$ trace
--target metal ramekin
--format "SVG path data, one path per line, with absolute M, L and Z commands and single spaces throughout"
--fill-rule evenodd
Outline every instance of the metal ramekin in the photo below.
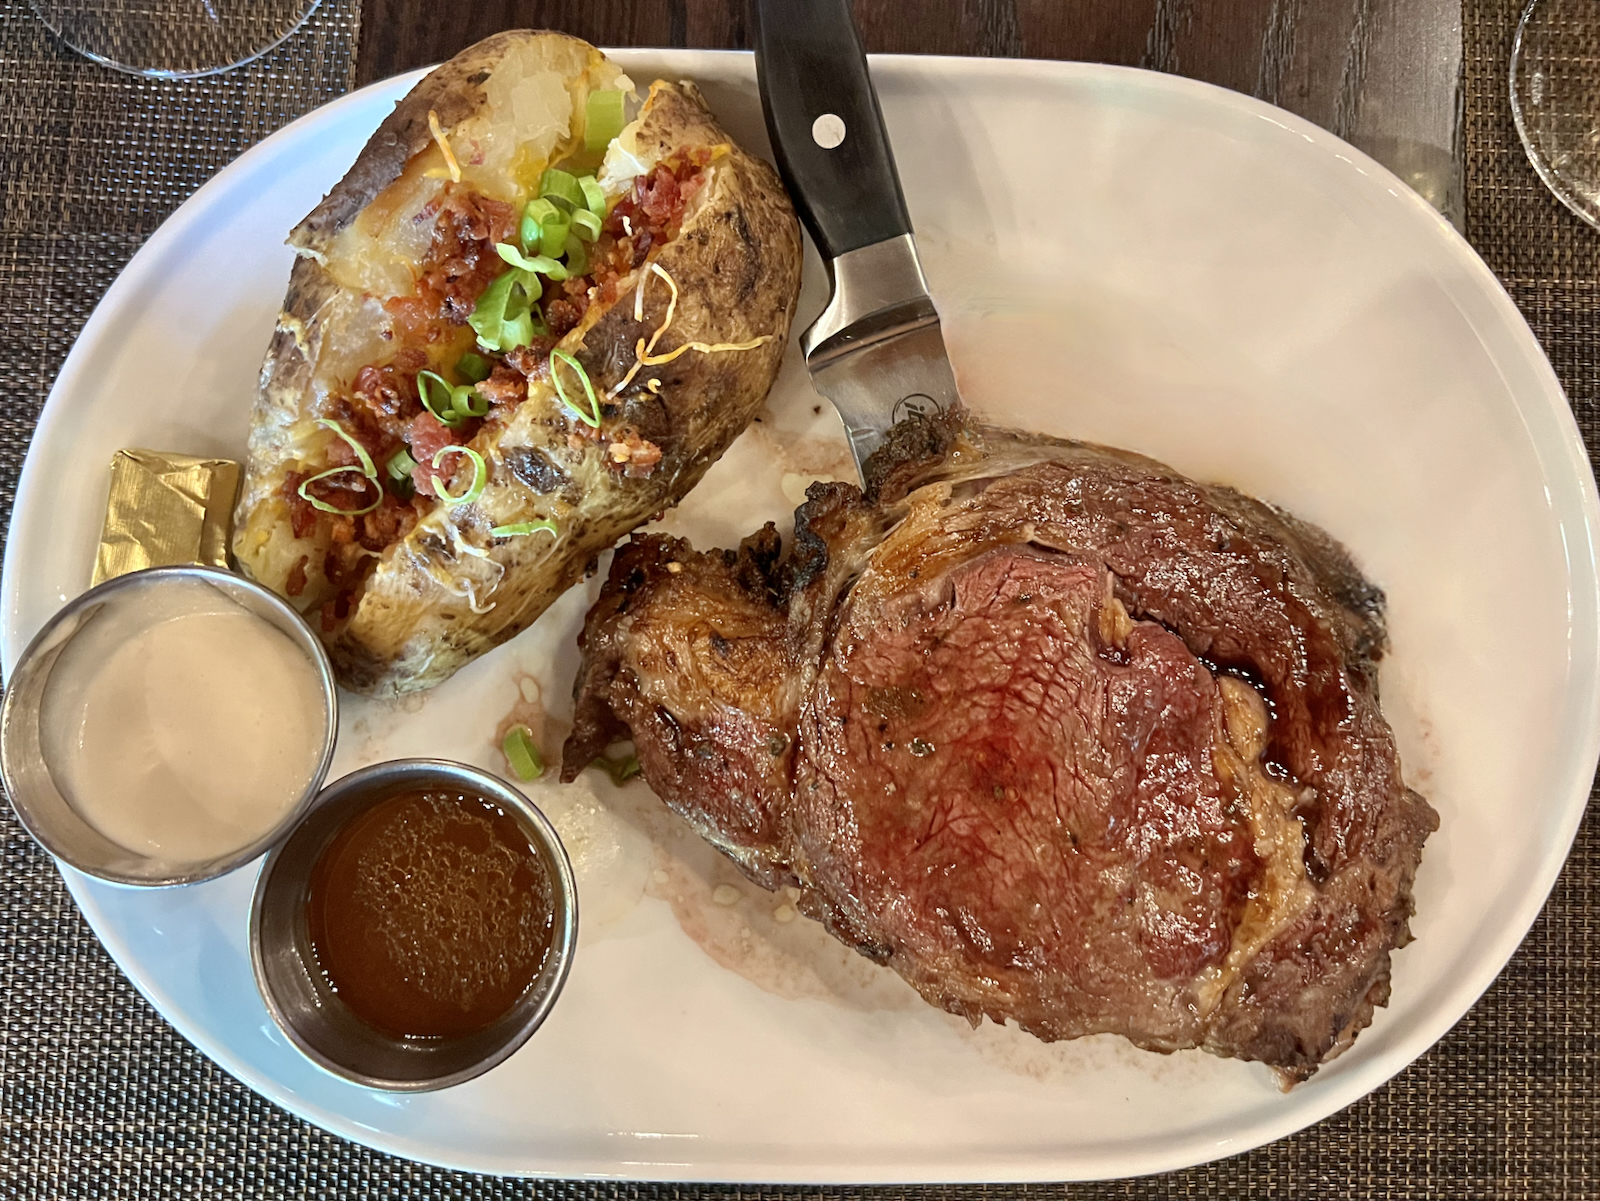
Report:
M 338 726 L 337 692 L 329 660 L 318 638 L 295 610 L 270 590 L 230 572 L 203 566 L 170 566 L 143 570 L 116 577 L 72 600 L 46 624 L 25 650 L 9 680 L 0 714 L 0 777 L 23 827 L 53 856 L 83 873 L 119 884 L 146 886 L 180 885 L 217 877 L 258 857 L 298 821 L 315 799 L 331 763 Z M 201 580 L 285 633 L 306 655 L 317 671 L 324 703 L 325 736 L 317 766 L 300 797 L 273 828 L 248 845 L 203 862 L 176 864 L 141 855 L 106 838 L 74 810 L 53 781 L 40 749 L 40 710 L 45 687 L 62 650 L 110 605 L 140 589 L 156 589 L 173 580 Z
M 343 777 L 325 789 L 309 813 L 268 858 L 258 880 L 251 911 L 249 937 L 255 980 L 272 1018 L 296 1047 L 323 1069 L 360 1085 L 383 1090 L 414 1092 L 435 1090 L 466 1081 L 503 1062 L 527 1040 L 550 1013 L 568 975 L 577 939 L 578 921 L 575 879 L 565 849 L 550 822 L 522 793 L 490 774 L 462 764 L 442 760 L 414 759 L 384 762 Z M 307 908 L 312 870 L 319 856 L 348 822 L 383 799 L 411 790 L 458 791 L 480 795 L 515 817 L 548 864 L 554 896 L 551 950 L 540 972 L 521 999 L 500 1019 L 476 1034 L 449 1039 L 400 1039 L 377 1032 L 355 1017 L 328 985 L 317 966 L 311 949 Z

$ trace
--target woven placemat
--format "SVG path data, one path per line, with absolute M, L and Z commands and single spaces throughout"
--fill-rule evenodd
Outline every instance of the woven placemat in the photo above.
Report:
M 835 1198 L 861 1190 L 789 1190 L 539 1183 L 462 1175 L 397 1160 L 335 1138 L 288 1115 L 232 1080 L 171 1031 L 113 966 L 73 906 L 51 865 L 5 810 L 0 813 L 0 1198 L 454 1197 L 685 1198 L 741 1196 Z M 95 68 L 54 44 L 21 0 L 0 0 L 0 374 L 10 385 L 9 403 L 0 408 L 0 507 L 7 513 L 36 412 L 76 333 L 122 264 L 186 195 L 255 140 L 349 87 L 360 13 L 356 0 L 327 0 L 305 29 L 263 60 L 232 74 L 191 83 L 149 82 Z M 1389 1085 L 1320 1125 L 1268 1148 L 1178 1174 L 1098 1185 L 871 1190 L 875 1195 L 1112 1198 L 1593 1198 L 1600 1192 L 1600 841 L 1592 816 L 1544 913 L 1503 977 L 1443 1042 Z M 1595 352 L 1600 238 L 1549 198 L 1524 160 L 1509 117 L 1506 75 L 1516 0 L 1465 0 L 1465 169 L 1468 235 L 1527 314 L 1570 394 L 1592 456 L 1600 449 L 1600 363 Z

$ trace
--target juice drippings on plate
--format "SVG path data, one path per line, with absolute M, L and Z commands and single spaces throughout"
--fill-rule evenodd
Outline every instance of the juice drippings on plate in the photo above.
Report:
M 401 1038 L 458 1038 L 484 1029 L 509 1011 L 539 974 L 553 942 L 554 896 L 548 867 L 515 818 L 479 796 L 454 792 L 410 791 L 383 800 L 348 823 L 321 854 L 312 872 L 307 911 L 311 942 L 322 976 L 358 1019 L 382 1033 Z

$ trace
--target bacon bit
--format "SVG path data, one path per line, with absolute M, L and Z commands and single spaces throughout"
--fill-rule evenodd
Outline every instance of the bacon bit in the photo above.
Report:
M 350 397 L 333 397 L 326 406 L 325 416 L 338 422 L 346 433 L 357 440 L 375 462 L 382 462 L 403 440 L 410 417 L 422 407 L 415 395 L 414 378 L 409 378 L 390 368 L 378 369 L 369 368 L 359 372 Z M 359 460 L 345 439 L 336 437 L 328 441 L 327 466 L 355 465 Z
M 434 481 L 442 475 L 448 483 L 451 474 L 435 470 L 431 465 L 433 457 L 446 446 L 465 444 L 469 439 L 468 429 L 474 424 L 470 422 L 454 429 L 445 426 L 425 410 L 415 417 L 411 423 L 409 440 L 410 452 L 417 465 L 412 472 L 412 478 L 417 494 L 428 497 L 437 497 Z M 454 459 L 465 459 L 465 456 L 450 456 Z
M 529 346 L 516 349 L 507 354 L 505 361 L 507 366 L 519 373 L 527 381 L 545 378 L 549 372 L 549 355 L 556 343 L 555 339 L 536 338 Z
M 674 173 L 666 166 L 658 166 L 649 178 L 649 182 L 636 181 L 634 191 L 639 209 L 654 226 L 663 227 L 682 214 L 683 202 L 682 190 Z
M 396 352 L 394 366 L 400 371 L 414 375 L 428 366 L 429 360 L 427 353 L 415 348 L 402 348 Z
M 616 465 L 626 467 L 626 474 L 632 478 L 647 477 L 662 458 L 662 451 L 656 444 L 644 439 L 634 430 L 624 429 L 618 440 L 612 441 L 609 446 L 610 459 Z
M 285 584 L 286 593 L 291 598 L 298 597 L 303 593 L 307 583 L 306 567 L 309 561 L 309 556 L 303 554 L 287 573 Z
M 586 425 L 581 425 L 577 428 L 569 431 L 567 438 L 567 444 L 570 449 L 580 453 L 586 450 L 589 444 L 588 439 L 579 431 L 589 429 Z
M 363 576 L 370 558 L 353 538 L 348 541 L 337 541 L 324 555 L 323 572 L 329 583 L 347 595 Z
M 307 500 L 299 495 L 299 488 L 313 473 L 288 470 L 280 489 L 289 511 L 293 536 L 297 539 L 304 539 L 315 530 L 319 513 Z
M 545 302 L 543 307 L 546 320 L 552 333 L 559 338 L 578 326 L 581 320 L 583 308 L 564 297 L 556 297 Z
M 332 633 L 340 623 L 348 618 L 351 606 L 351 593 L 342 590 L 338 595 L 321 606 L 321 628 L 324 633 Z
M 279 490 L 289 512 L 292 532 L 295 538 L 302 539 L 312 536 L 325 518 L 334 538 L 354 538 L 352 517 L 320 512 L 298 490 L 314 473 L 290 470 L 285 473 L 284 481 Z M 374 494 L 371 489 L 379 485 L 356 472 L 349 472 L 320 480 L 309 487 L 319 500 L 341 509 L 354 509 L 370 502 Z M 354 454 L 346 447 L 343 453 L 353 461 Z
M 378 509 L 361 517 L 357 540 L 362 547 L 373 552 L 380 552 L 389 545 L 401 539 L 415 526 L 418 516 L 416 510 L 408 503 L 388 491 Z
M 490 377 L 477 385 L 478 392 L 487 399 L 494 409 L 514 409 L 528 397 L 528 378 L 512 367 L 503 365 L 495 367 Z
M 589 275 L 558 282 L 553 280 L 546 281 L 543 292 L 543 310 L 552 334 L 559 339 L 580 323 L 591 302 L 589 294 L 594 289 Z
M 464 190 L 450 189 L 440 206 L 429 250 L 419 265 L 415 294 L 385 300 L 383 308 L 393 316 L 401 341 L 408 346 L 435 344 L 452 330 L 465 324 L 483 290 L 505 267 L 494 248 L 495 243 L 512 240 L 516 225 L 516 212 L 511 205 Z
M 377 464 L 383 462 L 403 442 L 410 421 L 422 409 L 415 382 L 415 367 L 406 375 L 395 364 L 380 368 L 368 366 L 358 372 L 353 382 L 347 407 L 350 417 L 343 423 L 362 443 Z

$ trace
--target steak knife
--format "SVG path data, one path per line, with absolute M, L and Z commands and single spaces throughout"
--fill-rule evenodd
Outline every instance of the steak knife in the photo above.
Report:
M 840 411 L 859 472 L 892 426 L 905 418 L 956 409 L 961 404 L 936 311 L 921 266 L 895 163 L 848 0 L 753 0 L 755 59 L 764 114 L 779 169 L 829 274 L 831 301 L 800 339 L 814 387 Z

